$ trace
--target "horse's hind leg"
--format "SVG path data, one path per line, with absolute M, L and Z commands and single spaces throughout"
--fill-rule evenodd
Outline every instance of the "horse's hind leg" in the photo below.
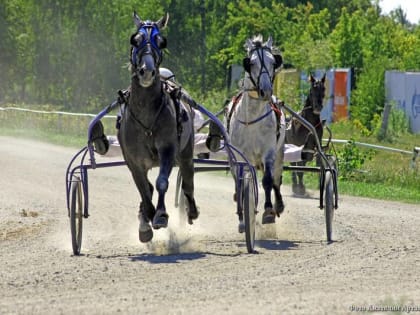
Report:
M 298 181 L 297 176 L 297 172 L 295 171 L 291 171 L 292 187 L 292 189 L 293 193 L 297 194 Z M 290 162 L 291 166 L 297 166 L 297 163 L 295 162 Z
M 297 174 L 298 179 L 297 190 L 297 194 L 301 195 L 305 195 L 306 191 L 306 189 L 303 181 L 304 173 L 303 171 L 298 171 Z M 303 167 L 306 165 L 306 161 L 302 161 L 298 162 L 298 165 Z
M 274 172 L 274 180 L 273 187 L 275 198 L 275 208 L 276 214 L 278 217 L 283 213 L 285 206 L 282 197 L 281 193 L 282 177 L 283 172 L 284 156 L 284 152 L 282 147 L 278 152 L 275 163 Z
M 278 175 L 280 176 L 275 176 L 275 179 L 278 179 L 278 183 L 274 183 L 273 186 L 274 193 L 275 195 L 275 211 L 277 216 L 280 217 L 280 216 L 283 212 L 285 207 L 284 204 L 281 193 L 280 189 L 282 182 L 282 175 Z
M 188 208 L 187 212 L 188 218 L 188 223 L 193 225 L 193 220 L 197 219 L 199 215 L 199 212 L 196 205 L 194 197 L 194 168 L 193 161 L 192 157 L 180 158 L 180 170 L 182 178 L 182 189 L 186 198 L 188 202 Z

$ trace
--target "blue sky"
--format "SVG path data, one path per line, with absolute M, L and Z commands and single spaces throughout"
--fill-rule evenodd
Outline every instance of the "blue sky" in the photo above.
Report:
M 380 4 L 383 13 L 386 14 L 400 6 L 406 14 L 407 15 L 407 19 L 412 23 L 418 23 L 420 19 L 420 0 L 380 0 L 379 4 Z

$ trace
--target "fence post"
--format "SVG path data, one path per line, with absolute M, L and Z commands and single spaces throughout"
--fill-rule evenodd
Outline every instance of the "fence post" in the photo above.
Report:
M 379 139 L 382 140 L 386 138 L 387 129 L 388 125 L 389 116 L 392 106 L 391 104 L 387 103 L 386 103 L 384 107 L 382 123 L 381 126 L 378 136 Z

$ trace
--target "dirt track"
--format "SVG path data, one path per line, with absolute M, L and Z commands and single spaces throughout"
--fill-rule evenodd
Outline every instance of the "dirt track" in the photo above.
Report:
M 152 246 L 141 245 L 137 238 L 137 212 L 139 197 L 127 169 L 123 166 L 90 171 L 90 218 L 84 221 L 82 256 L 72 256 L 69 224 L 65 202 L 65 169 L 76 150 L 42 143 L 0 136 L 0 160 L 1 164 L 0 191 L 0 314 L 273 314 L 343 314 L 360 313 L 360 309 L 378 308 L 387 314 L 386 307 L 416 307 L 420 314 L 420 206 L 340 196 L 340 207 L 336 213 L 334 224 L 334 244 L 325 243 L 325 227 L 322 211 L 318 209 L 318 192 L 312 192 L 313 198 L 301 199 L 292 198 L 289 187 L 282 188 L 287 210 L 274 228 L 258 228 L 257 254 L 247 254 L 243 235 L 238 233 L 234 204 L 232 200 L 233 181 L 230 175 L 198 174 L 196 178 L 196 198 L 202 214 L 196 224 L 180 230 L 173 204 L 174 181 L 173 177 L 167 201 L 170 214 L 170 227 L 166 230 L 157 230 Z

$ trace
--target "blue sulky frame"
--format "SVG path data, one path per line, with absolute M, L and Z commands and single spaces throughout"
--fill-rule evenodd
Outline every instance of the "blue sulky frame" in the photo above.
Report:
M 224 148 L 227 154 L 227 160 L 198 159 L 194 158 L 194 164 L 200 164 L 194 167 L 195 172 L 214 171 L 235 169 L 236 175 L 236 179 L 237 212 L 249 211 L 245 224 L 246 240 L 248 252 L 254 252 L 255 232 L 255 216 L 257 212 L 258 196 L 258 185 L 256 172 L 254 168 L 243 154 L 229 142 L 229 138 L 221 121 L 213 114 L 201 105 L 197 103 L 186 95 L 182 95 L 184 101 L 205 115 L 211 120 L 216 123 L 222 133 L 224 141 Z M 95 154 L 91 137 L 93 126 L 106 115 L 107 115 L 121 103 L 115 101 L 102 110 L 89 124 L 87 137 L 88 141 L 86 146 L 76 153 L 71 160 L 66 171 L 66 194 L 68 214 L 71 220 L 77 220 L 71 216 L 72 207 L 74 211 L 75 198 L 71 197 L 73 184 L 81 184 L 80 194 L 82 195 L 78 197 L 83 199 L 79 220 L 85 219 L 89 217 L 89 197 L 88 170 L 126 165 L 125 160 L 98 163 L 95 158 Z M 75 228 L 75 223 L 71 221 L 72 231 L 72 235 L 73 251 L 76 255 L 80 254 L 81 241 L 77 235 L 81 238 L 81 223 L 78 228 Z M 182 179 L 178 173 L 176 192 L 175 206 L 178 206 L 178 198 Z M 244 198 L 248 198 L 246 204 Z M 243 210 L 245 204 L 247 209 Z M 244 189 L 246 183 L 247 190 Z
M 223 125 L 219 119 L 201 105 L 197 103 L 186 95 L 182 94 L 182 100 L 205 115 L 217 125 L 222 133 L 224 141 L 224 148 L 227 154 L 227 160 L 194 159 L 195 172 L 216 171 L 224 170 L 225 171 L 234 170 L 236 179 L 235 186 L 237 213 L 244 223 L 244 231 L 248 253 L 254 252 L 256 215 L 258 202 L 258 187 L 256 171 L 244 155 L 230 143 L 229 138 Z M 125 160 L 96 163 L 95 154 L 91 138 L 92 128 L 98 121 L 117 107 L 120 103 L 115 101 L 100 112 L 90 123 L 88 129 L 88 141 L 86 146 L 76 153 L 69 163 L 66 173 L 66 193 L 68 214 L 70 218 L 73 248 L 74 255 L 80 254 L 81 240 L 82 218 L 89 218 L 89 210 L 88 170 L 99 168 L 113 167 L 126 165 Z M 314 136 L 316 140 L 317 150 L 321 162 L 319 166 L 312 167 L 306 166 L 283 166 L 284 170 L 308 172 L 314 172 L 319 174 L 319 186 L 320 192 L 319 207 L 324 210 L 326 227 L 327 241 L 332 243 L 332 225 L 334 210 L 338 208 L 338 195 L 337 180 L 338 174 L 335 156 L 324 153 L 321 145 L 321 141 L 317 136 L 315 129 L 312 125 L 284 103 L 278 102 L 279 106 L 301 122 Z M 182 179 L 178 173 L 176 188 L 175 206 L 178 207 Z M 76 205 L 77 200 L 72 189 L 72 185 L 77 185 L 77 192 L 80 196 Z M 74 209 L 79 206 L 76 219 Z

